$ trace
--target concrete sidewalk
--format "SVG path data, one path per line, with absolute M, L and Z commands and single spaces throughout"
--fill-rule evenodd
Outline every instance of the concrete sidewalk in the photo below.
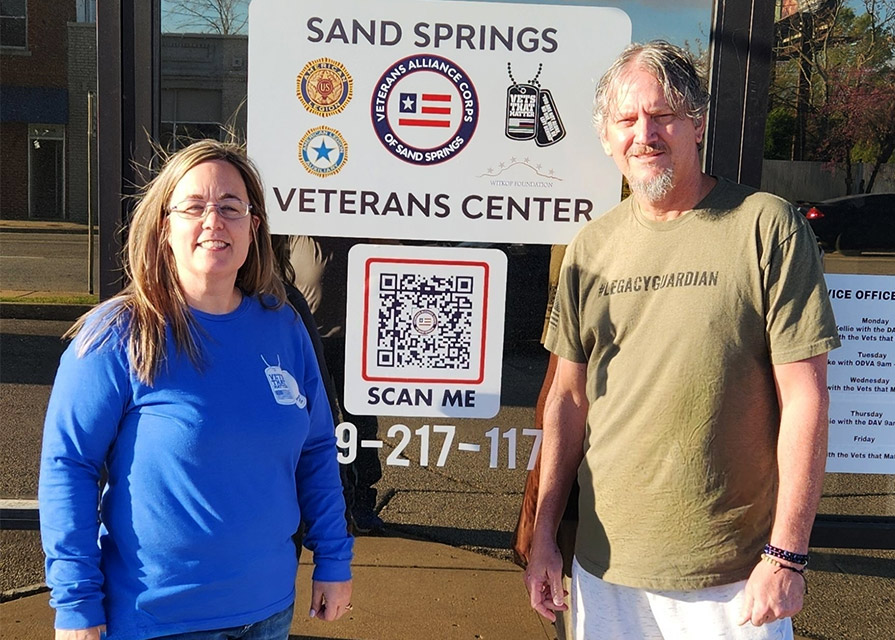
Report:
M 308 618 L 311 566 L 304 557 L 298 575 L 296 605 L 290 640 L 331 639 L 369 640 L 474 640 L 542 640 L 553 639 L 552 626 L 529 608 L 520 568 L 507 562 L 441 544 L 395 537 L 361 537 L 356 540 L 352 610 L 338 622 L 328 623 Z M 44 640 L 53 636 L 53 612 L 48 603 L 49 594 L 44 592 L 0 604 L 0 635 L 6 640 Z

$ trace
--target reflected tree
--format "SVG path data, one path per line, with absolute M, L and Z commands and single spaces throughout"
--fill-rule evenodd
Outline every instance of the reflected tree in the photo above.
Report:
M 162 5 L 162 13 L 164 17 L 167 31 L 185 31 L 201 33 L 212 33 L 224 35 L 246 34 L 248 19 L 248 0 L 163 0 Z
M 866 161 L 872 168 L 869 178 L 857 190 L 871 191 L 880 166 L 892 159 L 895 145 L 895 0 L 788 0 L 781 3 L 775 34 L 775 63 L 766 134 L 766 158 L 824 161 L 845 168 L 847 193 L 854 192 L 853 163 Z

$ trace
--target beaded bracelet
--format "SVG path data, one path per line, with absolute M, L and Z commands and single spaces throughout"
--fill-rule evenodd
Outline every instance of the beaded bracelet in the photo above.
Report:
M 778 548 L 770 544 L 766 544 L 764 547 L 763 552 L 768 555 L 785 560 L 794 564 L 800 565 L 803 567 L 807 566 L 809 558 L 808 554 L 801 554 Z
M 808 591 L 807 577 L 805 575 L 805 567 L 798 568 L 782 564 L 775 558 L 763 552 L 762 559 L 765 561 L 777 567 L 777 571 L 775 573 L 781 570 L 787 570 L 800 575 L 804 582 L 806 595 Z

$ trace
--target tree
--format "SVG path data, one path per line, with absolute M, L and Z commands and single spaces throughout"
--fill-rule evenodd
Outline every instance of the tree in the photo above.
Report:
M 248 21 L 248 0 L 168 0 L 162 2 L 162 11 L 167 22 L 168 30 L 177 31 L 191 31 L 201 33 L 214 33 L 224 35 L 245 34 Z
M 766 130 L 766 151 L 778 157 L 782 149 L 790 148 L 789 159 L 821 160 L 845 168 L 847 192 L 852 192 L 852 166 L 854 162 L 869 162 L 873 168 L 864 189 L 870 192 L 881 164 L 889 162 L 895 149 L 895 70 L 892 57 L 895 52 L 895 0 L 863 0 L 863 13 L 859 13 L 845 0 L 819 0 L 788 15 L 777 23 L 775 77 L 772 85 L 770 111 L 774 125 Z

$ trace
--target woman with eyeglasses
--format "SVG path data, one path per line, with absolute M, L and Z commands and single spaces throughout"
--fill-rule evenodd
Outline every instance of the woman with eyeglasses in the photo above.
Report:
M 46 416 L 39 489 L 41 529 L 58 639 L 217 639 L 270 640 L 287 638 L 292 617 L 297 562 L 292 537 L 302 519 L 308 524 L 304 544 L 315 553 L 310 616 L 333 621 L 350 608 L 352 540 L 347 531 L 331 413 L 307 331 L 286 300 L 275 266 L 260 177 L 239 146 L 201 140 L 172 155 L 143 193 L 129 227 L 126 267 L 130 283 L 123 292 L 82 317 L 69 332 L 74 338 L 61 360 Z

